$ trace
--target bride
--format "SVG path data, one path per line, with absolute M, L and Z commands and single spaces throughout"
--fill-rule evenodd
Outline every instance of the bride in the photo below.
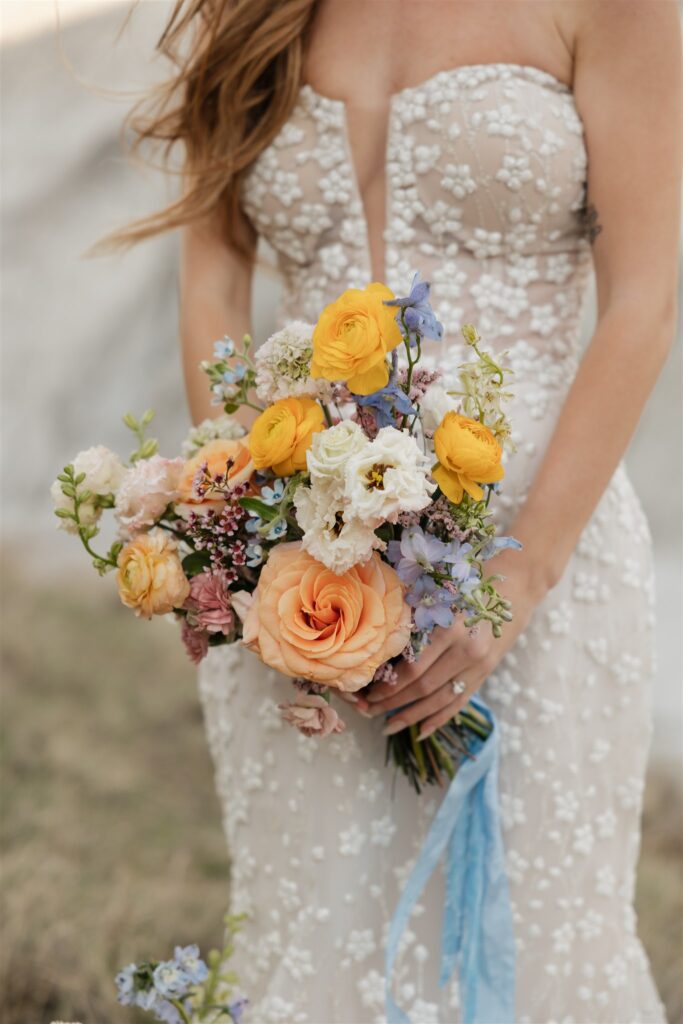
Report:
M 130 230 L 130 239 L 182 226 L 181 328 L 188 393 L 194 419 L 214 413 L 199 363 L 226 332 L 236 338 L 249 330 L 252 275 L 258 238 L 274 249 L 285 289 L 279 321 L 314 320 L 344 288 L 381 280 L 403 295 L 415 270 L 432 283 L 432 300 L 446 336 L 428 355 L 449 376 L 465 357 L 458 328 L 470 321 L 515 372 L 511 417 L 519 450 L 509 464 L 501 499 L 500 525 L 524 543 L 523 554 L 502 552 L 495 561 L 516 616 L 498 641 L 486 629 L 471 637 L 460 623 L 440 634 L 398 683 L 344 708 L 348 731 L 323 744 L 285 731 L 275 710 L 286 684 L 251 655 L 228 647 L 213 650 L 200 670 L 200 687 L 232 861 L 232 910 L 250 914 L 236 958 L 254 1022 L 358 1024 L 384 1020 L 383 948 L 392 911 L 439 801 L 438 790 L 419 798 L 384 766 L 385 712 L 400 705 L 392 730 L 418 722 L 425 733 L 451 717 L 479 687 L 498 718 L 501 733 L 500 800 L 517 949 L 517 1022 L 653 1022 L 665 1019 L 635 927 L 633 897 L 643 782 L 650 740 L 653 625 L 653 575 L 649 528 L 620 460 L 670 347 L 674 323 L 681 131 L 680 34 L 674 3 L 633 0 L 181 0 L 159 46 L 176 59 L 177 76 L 162 88 L 140 137 L 181 143 L 185 155 L 183 196 L 167 210 Z M 459 1020 L 458 981 L 437 985 L 444 880 L 436 873 L 411 920 L 392 979 L 397 1001 L 415 1024 Z M 593 269 L 597 280 L 598 324 L 585 354 L 578 349 L 582 302 Z

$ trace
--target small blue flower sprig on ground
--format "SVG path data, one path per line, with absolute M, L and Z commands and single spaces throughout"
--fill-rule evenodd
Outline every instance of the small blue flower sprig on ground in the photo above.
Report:
M 175 947 L 173 958 L 165 961 L 145 961 L 138 964 L 132 963 L 122 969 L 116 977 L 119 1003 L 136 1007 L 153 1014 L 156 1020 L 168 1024 L 225 1024 L 229 1021 L 240 1024 L 248 1000 L 235 994 L 237 976 L 226 968 L 226 964 L 233 952 L 233 939 L 244 917 L 227 915 L 225 919 L 225 933 L 223 950 L 211 950 L 207 958 L 208 963 L 201 959 L 198 946 Z

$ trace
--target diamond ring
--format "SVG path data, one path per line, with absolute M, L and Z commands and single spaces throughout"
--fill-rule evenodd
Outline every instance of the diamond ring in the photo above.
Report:
M 462 695 L 466 689 L 466 683 L 461 680 L 451 680 L 451 687 L 455 695 L 458 696 Z

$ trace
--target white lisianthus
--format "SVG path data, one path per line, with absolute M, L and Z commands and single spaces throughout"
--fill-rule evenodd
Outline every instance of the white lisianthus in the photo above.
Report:
M 455 396 L 450 395 L 443 386 L 437 383 L 430 385 L 420 401 L 421 420 L 425 430 L 433 432 L 439 427 L 446 413 L 458 410 L 459 404 Z
M 245 428 L 235 419 L 228 415 L 224 414 L 214 418 L 207 418 L 191 429 L 186 440 L 182 443 L 182 454 L 185 459 L 189 459 L 201 448 L 212 440 L 235 440 L 244 436 L 246 432 Z
M 99 519 L 101 511 L 96 504 L 96 496 L 106 496 L 116 493 L 124 477 L 126 470 L 119 456 L 104 446 L 98 445 L 79 452 L 73 461 L 74 473 L 76 477 L 84 473 L 85 479 L 78 486 L 80 491 L 91 491 L 93 500 L 80 504 L 79 517 L 83 525 L 91 525 Z M 74 510 L 74 501 L 62 493 L 60 481 L 56 480 L 51 487 L 51 495 L 56 509 Z M 59 528 L 71 533 L 77 533 L 76 523 L 69 519 L 59 519 Z
M 385 545 L 375 534 L 373 529 L 352 514 L 352 509 L 345 503 L 338 490 L 333 486 L 313 482 L 312 487 L 300 486 L 294 496 L 297 520 L 304 532 L 302 546 L 306 551 L 336 574 L 342 574 L 355 565 L 367 561 L 374 549 L 383 549 Z
M 383 427 L 367 448 L 349 458 L 346 468 L 345 498 L 355 517 L 375 527 L 386 521 L 395 522 L 400 512 L 417 512 L 428 505 L 436 485 L 428 479 L 432 461 L 420 449 L 414 437 L 392 427 Z
M 343 488 L 344 475 L 346 464 L 351 456 L 364 450 L 369 446 L 370 441 L 357 423 L 347 420 L 313 435 L 312 443 L 307 453 L 307 464 L 312 480 L 323 482 L 337 481 Z
M 314 325 L 299 321 L 295 321 L 273 335 L 259 347 L 254 356 L 256 367 L 256 392 L 260 400 L 270 404 L 282 398 L 306 396 L 326 401 L 331 400 L 332 388 L 329 382 L 311 378 L 310 371 Z

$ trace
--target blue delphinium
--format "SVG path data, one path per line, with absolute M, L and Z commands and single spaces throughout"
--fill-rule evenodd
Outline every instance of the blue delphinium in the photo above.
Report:
M 226 336 L 223 339 L 214 343 L 214 358 L 217 360 L 223 360 L 232 357 L 235 353 L 235 344 L 232 339 Z
M 445 542 L 426 532 L 419 526 L 403 528 L 400 541 L 390 541 L 387 550 L 387 557 L 394 566 L 402 582 L 411 585 L 424 573 L 449 572 L 456 580 L 464 573 L 464 579 L 470 574 L 471 566 L 466 557 L 471 550 L 471 544 L 462 544 L 456 540 Z M 453 572 L 453 566 L 458 566 L 457 574 Z
M 118 992 L 118 1001 L 123 1005 L 134 1005 L 136 994 L 135 977 L 137 969 L 137 965 L 133 963 L 121 969 L 117 975 L 115 981 Z
M 437 319 L 428 301 L 430 289 L 430 283 L 420 281 L 420 276 L 417 272 L 412 281 L 411 291 L 408 296 L 385 301 L 386 306 L 400 307 L 396 317 L 398 325 L 403 328 L 403 320 L 409 331 L 411 345 L 417 344 L 418 338 L 427 338 L 433 340 L 441 340 L 443 336 L 443 326 Z
M 235 1024 L 239 1024 L 249 1001 L 246 998 L 240 997 L 229 1004 L 228 1009 L 230 1015 L 234 1023 Z
M 503 536 L 494 537 L 485 544 L 479 554 L 480 560 L 487 560 L 493 557 L 500 551 L 507 549 L 522 550 L 522 544 L 513 537 Z
M 370 409 L 374 412 L 376 423 L 378 428 L 390 426 L 395 426 L 395 413 L 410 416 L 417 416 L 417 411 L 404 391 L 396 382 L 391 381 L 383 388 L 366 396 L 353 395 L 354 400 L 358 406 Z
M 192 984 L 200 984 L 204 982 L 208 976 L 209 971 L 206 963 L 200 958 L 198 945 L 193 944 L 185 947 L 176 946 L 174 950 L 174 958 L 176 962 Z
M 436 626 L 447 627 L 451 625 L 454 619 L 453 604 L 455 599 L 453 594 L 436 583 L 433 577 L 426 574 L 418 578 L 406 596 L 407 603 L 414 608 L 414 621 L 417 629 L 423 632 L 430 632 Z
M 176 960 L 161 961 L 154 970 L 153 979 L 156 990 L 162 996 L 168 998 L 179 998 L 185 995 L 191 982 L 189 975 Z

